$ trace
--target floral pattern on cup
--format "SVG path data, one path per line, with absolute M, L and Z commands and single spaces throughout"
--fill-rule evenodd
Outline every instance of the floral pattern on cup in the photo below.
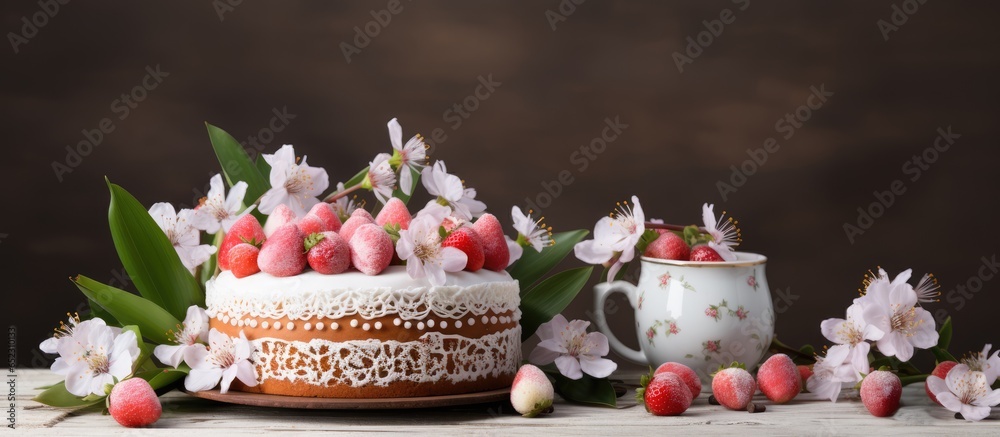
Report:
M 645 291 L 643 291 L 639 296 L 637 305 L 639 310 L 641 310 L 642 309 L 645 298 Z
M 720 351 L 722 346 L 721 345 L 721 340 L 709 340 L 702 343 L 703 351 L 706 355 L 711 353 L 716 353 Z M 706 360 L 710 358 L 706 356 Z
M 754 273 L 747 278 L 747 284 L 755 290 L 753 291 L 757 291 L 759 287 L 756 276 Z
M 729 315 L 737 318 L 742 321 L 746 319 L 749 315 L 749 311 L 746 310 L 742 304 L 735 310 L 729 310 Z
M 710 305 L 705 311 L 706 316 L 711 317 L 717 322 L 721 320 L 723 314 L 720 310 L 724 308 L 729 311 L 728 304 L 726 300 L 722 300 L 719 304 L 715 305 Z
M 656 320 L 646 331 L 646 337 L 648 342 L 651 346 L 655 346 L 654 341 L 655 338 L 658 334 L 660 328 L 664 328 L 664 336 L 667 337 L 680 333 L 680 329 L 675 321 L 671 319 L 666 319 L 662 320 Z
M 666 289 L 669 287 L 670 283 L 673 278 L 669 272 L 667 272 L 657 277 L 660 289 Z M 692 291 L 696 291 L 694 287 L 690 283 L 685 280 L 683 275 L 676 280 L 681 284 L 682 288 L 688 290 Z

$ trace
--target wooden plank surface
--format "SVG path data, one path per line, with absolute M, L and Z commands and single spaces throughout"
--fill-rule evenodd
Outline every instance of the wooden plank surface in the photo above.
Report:
M 954 414 L 930 402 L 924 393 L 922 383 L 904 388 L 904 406 L 891 418 L 873 418 L 856 397 L 843 399 L 836 403 L 798 399 L 789 404 L 773 405 L 758 396 L 758 400 L 768 406 L 766 412 L 754 414 L 708 405 L 707 394 L 702 394 L 684 415 L 675 417 L 654 417 L 635 404 L 632 390 L 622 398 L 618 409 L 573 405 L 557 400 L 554 414 L 536 419 L 524 419 L 503 404 L 489 404 L 418 410 L 337 411 L 266 408 L 227 404 L 197 398 L 175 391 L 162 397 L 163 415 L 153 428 L 129 429 L 119 426 L 111 417 L 91 412 L 51 408 L 31 401 L 37 387 L 58 382 L 59 377 L 46 370 L 28 369 L 17 372 L 17 428 L 13 435 L 106 436 L 184 435 L 278 435 L 316 431 L 354 433 L 396 432 L 421 435 L 622 435 L 702 434 L 723 435 L 809 435 L 813 436 L 854 435 L 1000 435 L 1000 410 L 978 424 L 955 419 Z M 618 376 L 626 380 L 637 380 L 636 373 Z

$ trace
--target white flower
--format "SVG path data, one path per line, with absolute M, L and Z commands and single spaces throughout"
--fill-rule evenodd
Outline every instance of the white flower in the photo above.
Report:
M 413 178 L 412 171 L 420 172 L 424 168 L 427 157 L 427 146 L 419 134 L 415 135 L 404 144 L 402 142 L 402 129 L 396 118 L 394 118 L 388 122 L 388 127 L 390 139 L 394 152 L 391 160 L 400 171 L 399 181 L 402 192 L 407 195 L 411 195 L 413 191 Z
M 610 360 L 602 357 L 608 354 L 609 348 L 607 337 L 598 332 L 587 333 L 586 329 L 591 322 L 580 320 L 568 321 L 564 316 L 558 314 L 550 321 L 542 324 L 536 331 L 541 341 L 529 356 L 529 362 L 538 365 L 545 365 L 554 362 L 562 375 L 574 380 L 580 379 L 584 373 L 596 378 L 603 378 L 608 376 L 617 368 L 617 364 Z
M 467 255 L 459 249 L 452 247 L 442 247 L 439 230 L 443 219 L 442 214 L 448 212 L 447 208 L 434 208 L 429 205 L 412 220 L 408 229 L 399 231 L 400 237 L 397 243 L 396 251 L 401 260 L 405 260 L 407 272 L 412 279 L 427 278 L 432 285 L 439 286 L 444 285 L 446 280 L 446 272 L 457 272 L 464 269 L 468 261 Z
M 52 354 L 57 354 L 59 343 L 67 339 L 71 339 L 76 328 L 81 323 L 78 314 L 72 314 L 67 313 L 68 322 L 60 322 L 59 328 L 55 329 L 53 336 L 40 343 L 39 348 L 43 353 Z
M 377 199 L 384 204 L 391 198 L 396 182 L 396 176 L 389 161 L 391 157 L 388 153 L 379 153 L 369 164 L 369 169 L 367 174 L 361 184 L 362 188 L 373 191 Z
M 237 182 L 231 189 L 227 197 L 221 175 L 217 174 L 210 179 L 210 189 L 204 202 L 196 210 L 198 221 L 196 227 L 213 235 L 221 229 L 226 233 L 230 228 L 242 215 L 249 213 L 254 207 L 253 205 L 240 212 L 247 188 L 247 184 L 242 181 Z
M 448 173 L 444 161 L 439 160 L 432 166 L 424 168 L 422 174 L 422 181 L 429 194 L 437 197 L 436 201 L 441 204 L 452 208 L 457 218 L 468 221 L 481 215 L 486 211 L 486 204 L 475 199 L 476 191 L 471 188 L 465 188 L 462 180 L 458 177 Z
M 866 323 L 863 317 L 864 309 L 861 304 L 856 303 L 847 308 L 847 319 L 830 318 L 821 322 L 821 331 L 826 338 L 839 345 L 844 345 L 848 347 L 849 352 L 844 361 L 852 366 L 854 371 L 860 374 L 867 374 L 870 370 L 868 355 L 870 348 L 869 340 L 877 340 L 880 332 Z
M 599 220 L 595 226 L 594 239 L 582 241 L 574 246 L 574 252 L 577 258 L 589 264 L 603 264 L 608 262 L 618 254 L 618 260 L 609 268 L 608 277 L 609 281 L 613 280 L 624 263 L 632 260 L 635 255 L 635 247 L 645 230 L 644 221 L 645 217 L 637 196 L 632 196 L 633 207 L 629 207 L 628 202 L 623 205 L 619 204 L 619 210 Z
M 879 276 L 871 281 L 867 287 L 865 295 L 855 301 L 863 306 L 863 320 L 877 330 L 875 334 L 879 351 L 887 356 L 894 356 L 902 361 L 907 361 L 912 357 L 915 347 L 925 349 L 937 345 L 938 338 L 933 317 L 928 311 L 915 306 L 917 302 L 917 294 L 907 282 L 911 273 L 909 269 L 901 273 L 891 282 L 884 270 L 879 269 Z
M 81 322 L 74 331 L 73 335 L 58 343 L 58 352 L 60 356 L 52 366 L 54 372 L 65 376 L 65 388 L 72 394 L 83 397 L 91 394 L 102 396 L 107 394 L 105 386 L 125 379 L 132 374 L 132 368 L 140 353 L 135 332 L 107 326 L 102 319 L 96 318 Z
M 979 371 L 983 372 L 987 379 L 987 384 L 991 385 L 997 380 L 1000 375 L 1000 351 L 994 352 L 993 356 L 989 356 L 990 349 L 992 348 L 992 344 L 986 344 L 981 352 L 974 353 L 969 356 L 962 359 L 960 363 L 964 364 L 974 371 Z
M 257 385 L 257 375 L 254 367 L 249 360 L 252 348 L 243 331 L 240 331 L 240 337 L 235 340 L 213 328 L 209 334 L 209 347 L 198 345 L 185 350 L 184 360 L 192 368 L 185 380 L 185 388 L 189 391 L 199 391 L 210 390 L 221 383 L 220 391 L 224 394 L 228 392 L 229 387 L 234 379 L 238 379 L 247 386 L 252 387 Z
M 343 223 L 351 217 L 354 210 L 355 210 L 359 207 L 351 197 L 343 196 L 336 199 L 332 204 L 335 212 Z M 343 183 L 337 183 L 337 192 L 341 192 L 345 190 L 345 187 Z
M 195 305 L 193 305 L 188 308 L 186 316 L 184 320 L 182 329 L 172 335 L 177 345 L 159 345 L 154 348 L 154 356 L 164 364 L 177 368 L 184 358 L 185 351 L 190 348 L 195 347 L 200 347 L 199 343 L 204 343 L 208 341 L 209 323 L 209 318 L 205 310 Z
M 806 382 L 808 391 L 831 401 L 836 402 L 841 391 L 846 385 L 855 384 L 860 380 L 859 375 L 854 369 L 853 365 L 847 361 L 851 352 L 850 348 L 846 345 L 836 345 L 829 348 L 825 357 L 818 357 L 813 367 L 813 374 Z
M 176 212 L 174 207 L 169 203 L 157 203 L 151 206 L 149 213 L 157 224 L 164 232 L 170 242 L 177 252 L 184 266 L 193 272 L 196 267 L 207 261 L 216 250 L 215 246 L 209 244 L 201 245 L 199 230 L 194 226 L 198 219 L 194 210 L 186 209 Z
M 1000 390 L 991 390 L 987 375 L 980 371 L 972 370 L 965 364 L 958 364 L 949 371 L 945 379 L 932 375 L 927 378 L 927 386 L 941 404 L 947 409 L 954 412 L 961 413 L 964 419 L 970 421 L 979 421 L 990 415 L 991 407 L 1000 404 Z
M 925 274 L 920 280 L 914 290 L 918 297 L 918 302 L 923 303 L 931 303 L 939 301 L 938 297 L 941 293 L 938 291 L 939 287 L 937 279 L 931 274 Z
M 725 211 L 717 220 L 714 215 L 714 205 L 705 203 L 703 206 L 703 215 L 704 227 L 713 240 L 708 243 L 709 247 L 716 251 L 725 261 L 734 261 L 737 259 L 733 249 L 741 243 L 741 231 L 736 225 L 739 223 L 732 218 L 725 219 Z
M 514 229 L 519 233 L 517 242 L 527 246 L 533 247 L 537 252 L 541 252 L 544 247 L 554 244 L 552 237 L 551 227 L 547 227 L 542 223 L 544 217 L 534 221 L 531 217 L 532 210 L 526 216 L 518 206 L 513 206 L 511 211 Z
M 300 163 L 296 162 L 294 149 L 292 145 L 283 145 L 275 154 L 263 154 L 264 159 L 271 166 L 270 179 L 271 188 L 260 198 L 259 209 L 263 214 L 269 214 L 280 204 L 285 204 L 295 212 L 298 218 L 304 216 L 310 208 L 319 202 L 318 196 L 328 188 L 329 184 L 328 175 L 324 169 L 307 165 L 307 157 L 303 156 Z

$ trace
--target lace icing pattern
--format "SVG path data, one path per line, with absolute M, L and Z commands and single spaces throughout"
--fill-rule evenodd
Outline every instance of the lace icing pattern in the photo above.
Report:
M 251 357 L 257 366 L 260 382 L 271 379 L 305 383 L 316 386 L 345 385 L 355 387 L 370 385 L 382 387 L 397 381 L 424 383 L 440 381 L 456 382 L 477 380 L 484 377 L 515 373 L 521 360 L 521 327 L 517 326 L 503 331 L 476 338 L 430 332 L 411 342 L 383 341 L 374 339 L 337 342 L 321 339 L 313 339 L 308 342 L 264 338 L 250 341 L 255 348 Z
M 274 319 L 307 320 L 315 317 L 321 319 L 336 319 L 356 315 L 368 320 L 394 314 L 405 320 L 423 319 L 432 314 L 439 317 L 456 319 L 471 315 L 480 316 L 490 311 L 496 314 L 512 311 L 515 320 L 520 320 L 519 299 L 519 288 L 516 282 L 482 284 L 469 287 L 437 287 L 396 290 L 384 288 L 327 292 L 323 291 L 292 293 L 241 293 L 217 287 L 210 289 L 205 299 L 210 316 L 222 315 L 238 319 L 248 317 Z

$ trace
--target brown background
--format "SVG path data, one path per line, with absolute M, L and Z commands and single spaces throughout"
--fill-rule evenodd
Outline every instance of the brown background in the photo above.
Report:
M 638 194 L 649 215 L 684 224 L 700 221 L 700 204 L 711 201 L 741 218 L 746 249 L 768 255 L 770 285 L 799 297 L 778 318 L 778 335 L 789 344 L 824 343 L 818 327 L 821 319 L 842 315 L 866 270 L 881 265 L 893 272 L 906 268 L 937 273 L 946 292 L 976 276 L 983 257 L 996 254 L 997 124 L 997 5 L 989 2 L 926 2 L 885 41 L 876 22 L 890 19 L 894 2 L 762 2 L 754 1 L 680 74 L 671 57 L 723 10 L 740 8 L 732 2 L 585 2 L 552 29 L 545 14 L 559 9 L 558 2 L 403 2 L 403 10 L 348 64 L 339 48 L 388 3 L 245 2 L 219 17 L 211 2 L 73 2 L 63 6 L 26 45 L 2 48 L 4 152 L 0 251 L 4 277 L 3 320 L 17 327 L 20 365 L 44 365 L 35 348 L 65 311 L 77 309 L 83 297 L 65 278 L 78 273 L 120 284 L 120 268 L 106 224 L 106 174 L 146 204 L 161 201 L 190 205 L 218 169 L 202 123 L 208 120 L 242 139 L 266 127 L 276 107 L 297 116 L 264 150 L 289 142 L 337 180 L 348 179 L 376 153 L 389 149 L 384 122 L 398 116 L 407 134 L 443 129 L 449 139 L 434 150 L 499 214 L 539 193 L 565 169 L 574 177 L 544 214 L 557 230 L 589 228 L 619 200 Z M 110 103 L 142 81 L 147 66 L 157 66 L 170 74 L 60 183 L 50 167 L 104 117 L 114 117 Z M 970 297 L 929 307 L 957 317 L 955 351 L 959 353 L 999 340 L 995 327 L 996 281 Z M 842 229 L 896 179 L 906 179 L 907 191 L 852 245 Z M 715 186 L 769 137 L 777 137 L 782 147 L 725 202 Z M 835 94 L 788 140 L 775 130 L 775 122 L 807 101 L 811 86 L 823 86 Z M 962 137 L 913 183 L 901 167 L 932 144 L 938 128 L 949 126 Z M 629 128 L 581 173 L 571 154 L 601 133 L 605 118 L 618 116 Z M 455 130 L 444 112 L 473 93 L 481 76 L 490 76 L 503 84 Z M 35 2 L 4 3 L 2 31 L 21 32 L 22 18 L 40 11 Z M 589 286 L 566 313 L 580 318 L 591 305 Z M 631 332 L 632 317 L 624 311 L 615 316 L 622 337 Z

